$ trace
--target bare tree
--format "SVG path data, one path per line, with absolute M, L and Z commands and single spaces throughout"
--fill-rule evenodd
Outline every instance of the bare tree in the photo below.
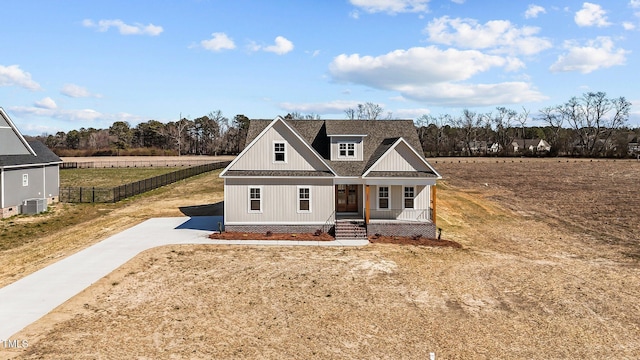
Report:
M 384 109 L 379 105 L 371 102 L 367 102 L 364 104 L 358 104 L 355 109 L 351 108 L 345 110 L 345 114 L 347 119 L 354 120 L 354 119 L 361 120 L 375 120 L 380 119 L 383 113 L 384 113 Z M 391 112 L 387 112 L 386 119 L 391 119 L 393 115 Z
M 539 111 L 540 114 L 539 119 L 545 122 L 550 130 L 549 138 L 547 139 L 551 147 L 551 154 L 557 154 L 560 150 L 560 139 L 559 135 L 565 121 L 564 113 L 560 111 L 558 106 L 551 107 L 547 107 L 540 110 Z
M 490 115 L 496 132 L 496 141 L 500 149 L 499 151 L 504 154 L 508 154 L 512 152 L 513 149 L 512 144 L 515 137 L 513 127 L 513 123 L 518 117 L 518 113 L 514 110 L 503 107 L 496 107 L 497 112 L 493 115 Z
M 180 120 L 176 122 L 171 122 L 167 124 L 167 129 L 168 135 L 175 143 L 177 145 L 178 155 L 179 157 L 181 155 L 182 151 L 183 140 L 185 129 L 189 126 L 190 122 L 187 118 L 182 118 L 180 113 Z
M 464 109 L 461 117 L 452 117 L 451 122 L 453 126 L 459 128 L 461 132 L 463 147 L 463 152 L 470 156 L 472 155 L 472 142 L 477 139 L 477 131 L 482 126 L 483 116 L 467 109 Z
M 320 120 L 321 116 L 318 114 L 313 113 L 305 114 L 300 113 L 300 112 L 295 111 L 290 113 L 289 113 L 284 117 L 285 119 L 298 120 Z
M 517 122 L 520 124 L 522 132 L 520 137 L 523 139 L 527 138 L 526 137 L 525 132 L 525 126 L 529 118 L 529 115 L 530 111 L 523 107 L 523 112 L 518 114 L 516 117 Z
M 416 124 L 418 128 L 418 135 L 424 152 L 428 152 L 436 156 L 440 156 L 445 135 L 444 129 L 447 124 L 451 123 L 451 116 L 447 114 L 441 114 L 437 116 L 429 115 L 425 114 L 416 119 Z
M 606 151 L 610 144 L 613 133 L 624 126 L 628 120 L 631 104 L 623 97 L 611 99 L 607 97 L 605 92 L 587 92 L 581 98 L 573 97 L 565 104 L 558 106 L 558 110 L 567 121 L 575 132 L 578 138 L 578 142 L 577 146 L 581 154 L 589 156 L 602 155 Z

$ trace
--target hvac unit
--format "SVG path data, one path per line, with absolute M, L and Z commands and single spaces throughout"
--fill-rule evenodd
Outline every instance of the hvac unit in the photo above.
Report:
M 47 199 L 26 199 L 22 205 L 21 209 L 21 213 L 30 215 L 37 214 L 43 212 L 47 210 Z

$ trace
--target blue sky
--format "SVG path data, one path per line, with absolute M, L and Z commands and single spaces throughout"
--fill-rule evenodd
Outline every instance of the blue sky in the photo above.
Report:
M 378 103 L 398 118 L 414 119 L 424 114 L 459 114 L 464 108 L 486 113 L 501 105 L 517 110 L 528 109 L 534 117 L 540 108 L 560 104 L 587 91 L 604 91 L 611 97 L 623 96 L 633 103 L 630 125 L 640 127 L 640 0 L 580 1 L 383 0 L 233 1 L 200 0 L 58 1 L 2 0 L 3 19 L 0 23 L 0 103 L 24 134 L 35 135 L 88 127 L 104 128 L 121 119 L 133 125 L 152 119 L 168 122 L 183 116 L 196 118 L 220 109 L 229 119 L 240 113 L 252 118 L 273 118 L 293 111 L 318 114 L 324 119 L 345 118 L 344 110 L 365 102 Z

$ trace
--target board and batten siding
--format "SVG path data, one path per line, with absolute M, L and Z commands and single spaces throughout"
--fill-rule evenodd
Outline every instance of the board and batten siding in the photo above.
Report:
M 363 138 L 359 136 L 350 137 L 348 136 L 332 136 L 330 143 L 330 157 L 332 161 L 363 161 Z M 355 157 L 351 158 L 347 157 L 339 157 L 339 143 L 351 143 L 355 144 L 354 148 L 355 152 Z
M 257 140 L 229 170 L 299 170 L 308 171 L 319 170 L 324 171 L 328 170 L 321 160 L 281 122 L 276 122 L 273 127 L 269 128 L 263 136 Z M 274 142 L 286 142 L 286 162 L 274 162 Z
M 416 155 L 404 142 L 400 142 L 397 146 L 388 152 L 376 165 L 371 171 L 428 171 L 430 170 L 421 159 L 419 159 Z
M 370 197 L 370 209 L 382 212 L 386 210 L 382 209 L 378 209 L 378 202 L 379 186 L 389 186 L 390 207 L 389 211 L 397 211 L 403 209 L 404 193 L 404 186 L 414 186 L 414 210 L 402 210 L 396 218 L 399 219 L 412 219 L 415 215 L 415 211 L 425 210 L 429 209 L 430 205 L 431 190 L 430 186 L 420 185 L 380 185 L 378 186 L 371 186 Z
M 276 179 L 258 178 L 249 179 L 227 178 L 225 182 L 225 224 L 270 224 L 316 224 L 321 225 L 325 223 L 334 210 L 334 188 L 332 180 L 295 178 L 291 179 L 280 178 Z M 249 212 L 249 187 L 260 187 L 262 199 L 262 212 L 258 213 Z M 311 196 L 311 212 L 298 212 L 298 190 L 300 186 L 310 188 Z

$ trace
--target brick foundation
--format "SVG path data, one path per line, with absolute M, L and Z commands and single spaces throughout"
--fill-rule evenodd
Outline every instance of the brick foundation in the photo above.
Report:
M 254 233 L 265 233 L 270 230 L 273 233 L 314 233 L 317 229 L 321 229 L 323 225 L 225 225 L 224 228 L 225 231 L 239 232 Z
M 0 219 L 5 218 L 7 218 L 15 215 L 19 215 L 21 213 L 20 208 L 21 210 L 21 204 L 13 206 L 11 206 L 0 209 Z M 54 196 L 54 197 L 47 198 L 47 205 L 50 205 L 54 203 L 59 201 L 59 197 L 58 196 Z
M 369 223 L 367 226 L 367 235 L 370 236 L 377 234 L 388 236 L 408 236 L 421 235 L 428 238 L 436 238 L 436 225 L 430 222 L 426 223 L 421 223 L 417 222 L 413 223 L 400 223 L 396 222 L 392 223 Z

